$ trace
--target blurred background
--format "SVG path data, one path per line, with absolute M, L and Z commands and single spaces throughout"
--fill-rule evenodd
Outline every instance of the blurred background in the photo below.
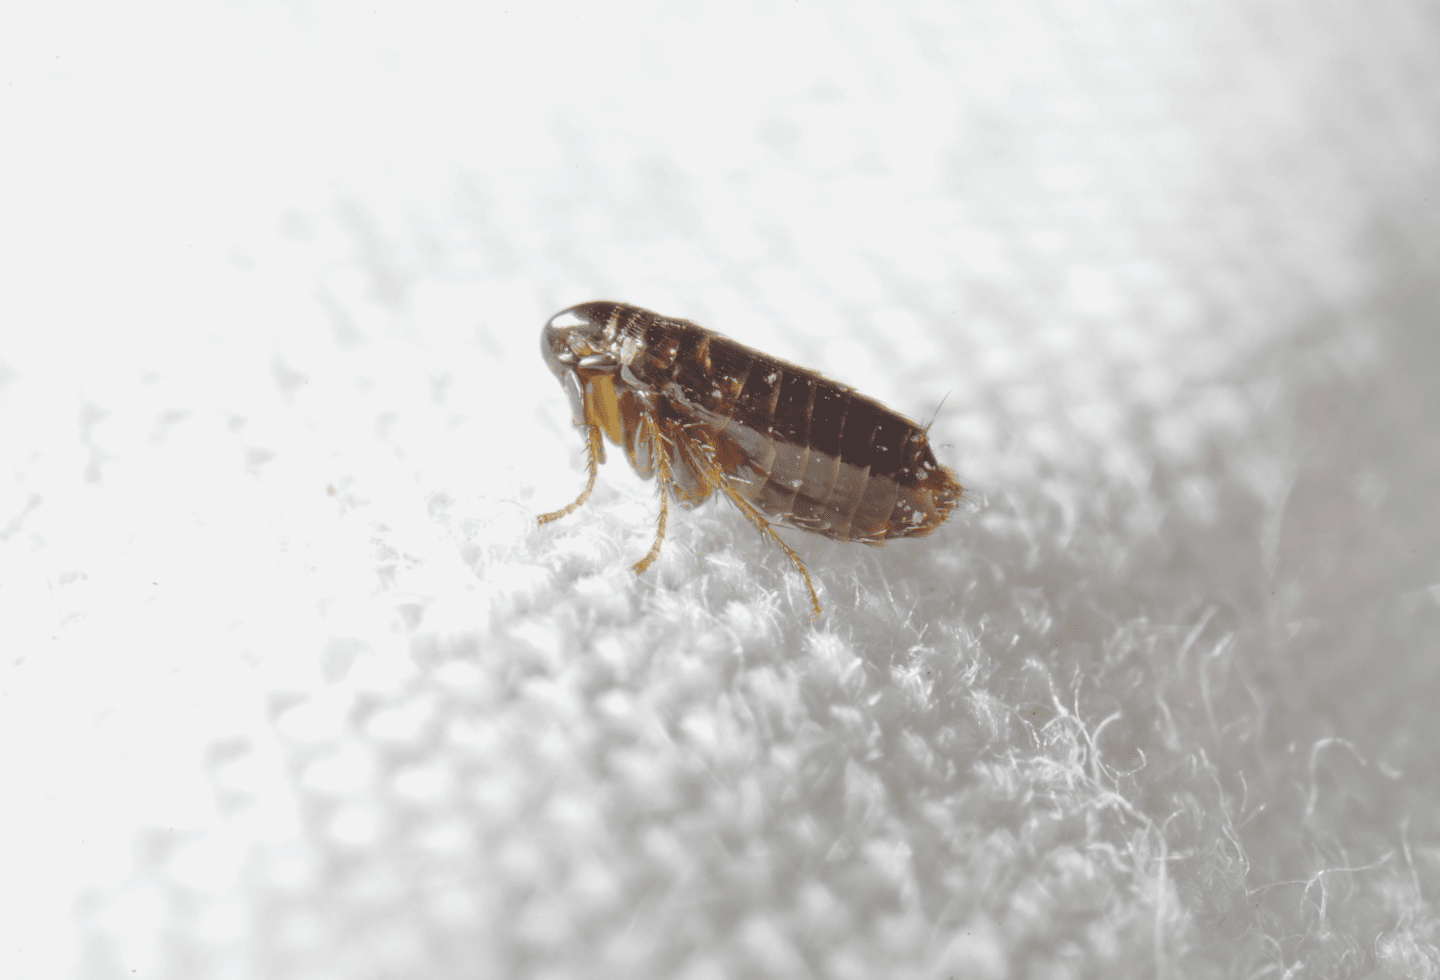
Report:
M 1440 554 L 1436 274 L 1440 243 L 1440 15 L 1427 3 L 841 2 L 837 3 L 231 3 L 48 4 L 0 16 L 0 739 L 0 974 L 31 977 L 754 976 L 1435 976 L 1439 972 Z M 533 514 L 564 505 L 582 486 L 581 443 L 537 350 L 540 327 L 559 308 L 602 297 L 686 317 L 839 379 L 932 426 L 931 440 L 971 493 L 971 507 L 922 546 L 872 551 L 790 536 L 819 582 L 828 617 L 811 628 L 786 563 L 719 507 L 679 516 L 660 564 L 638 582 L 626 569 L 648 547 L 654 499 L 613 455 L 587 514 L 537 532 Z

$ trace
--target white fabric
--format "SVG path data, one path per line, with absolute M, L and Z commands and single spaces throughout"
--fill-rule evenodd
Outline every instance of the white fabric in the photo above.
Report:
M 1440 21 L 1426 3 L 736 3 L 706 7 L 626 1 L 602 5 L 39 5 L 0 32 L 5 73 L 0 330 L 0 601 L 3 605 L 0 975 L 156 978 L 1311 976 L 1423 977 L 1440 973 L 1440 739 L 1437 307 Z M 602 297 L 687 317 L 839 379 L 924 422 L 972 501 L 932 537 L 875 550 L 790 532 L 826 607 L 816 624 L 789 563 L 723 504 L 673 514 L 661 559 L 639 580 L 628 568 L 650 546 L 656 502 L 614 452 L 587 507 L 541 530 L 533 516 L 568 503 L 583 484 L 581 441 L 537 350 L 541 324 L 560 307 Z

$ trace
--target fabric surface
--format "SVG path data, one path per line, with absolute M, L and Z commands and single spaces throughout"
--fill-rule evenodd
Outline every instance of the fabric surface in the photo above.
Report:
M 1437 258 L 1440 253 L 1440 17 L 1428 3 L 757 3 L 702 7 L 627 0 L 607 5 L 216 4 L 48 7 L 5 15 L 0 320 L 0 534 L 3 976 L 112 978 L 669 977 L 1423 977 L 1440 975 L 1440 570 Z M 583 445 L 537 347 L 542 323 L 561 307 L 601 297 L 683 316 L 844 382 L 923 422 L 968 499 L 934 536 L 873 549 L 782 531 L 807 563 L 825 610 L 816 622 L 790 564 L 722 503 L 673 513 L 661 559 L 641 578 L 629 569 L 651 544 L 657 503 L 614 451 L 586 508 L 542 529 L 533 520 L 580 492 Z

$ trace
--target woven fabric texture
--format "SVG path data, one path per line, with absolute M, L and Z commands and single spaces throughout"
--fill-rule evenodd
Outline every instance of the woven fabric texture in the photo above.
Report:
M 0 292 L 0 542 L 3 975 L 99 978 L 588 978 L 1431 977 L 1440 975 L 1440 513 L 1440 323 L 1440 16 L 1425 2 L 752 3 L 700 6 L 626 0 L 604 5 L 199 4 L 36 11 L 5 32 L 4 288 Z M 782 531 L 808 564 L 825 610 L 815 623 L 791 566 L 723 502 L 672 514 L 662 557 L 643 577 L 630 572 L 654 535 L 655 496 L 614 451 L 586 508 L 541 529 L 534 522 L 583 486 L 582 441 L 537 349 L 541 324 L 563 306 L 604 297 L 683 316 L 846 383 L 923 422 L 968 499 L 934 536 L 875 549 Z

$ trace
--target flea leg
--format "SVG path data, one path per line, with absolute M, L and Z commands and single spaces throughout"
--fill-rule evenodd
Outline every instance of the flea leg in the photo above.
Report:
M 724 475 L 709 449 L 694 442 L 680 441 L 680 447 L 688 456 L 693 469 L 712 486 L 723 492 L 750 522 L 767 538 L 782 550 L 800 574 L 809 593 L 812 609 L 812 622 L 821 616 L 821 607 L 809 576 L 800 558 L 771 528 L 771 523 L 746 499 L 725 480 Z
M 720 483 L 720 489 L 732 501 L 760 532 L 764 536 L 768 538 L 784 552 L 801 576 L 809 593 L 812 607 L 811 621 L 818 619 L 821 614 L 821 607 L 809 576 L 799 556 L 775 534 L 770 523 L 754 506 L 727 483 Z
M 655 540 L 648 553 L 633 566 L 637 575 L 643 572 L 658 558 L 666 531 L 668 518 L 668 500 L 671 490 L 672 478 L 669 457 L 653 414 L 646 413 L 640 416 L 641 439 L 648 438 L 650 442 L 651 456 L 655 462 L 659 485 L 660 509 Z
M 597 479 L 600 456 L 602 449 L 602 431 L 598 426 L 590 425 L 588 431 L 588 458 L 587 463 L 588 477 L 586 485 L 576 500 L 560 510 L 540 515 L 537 520 L 540 526 L 567 516 L 585 503 L 593 490 Z

